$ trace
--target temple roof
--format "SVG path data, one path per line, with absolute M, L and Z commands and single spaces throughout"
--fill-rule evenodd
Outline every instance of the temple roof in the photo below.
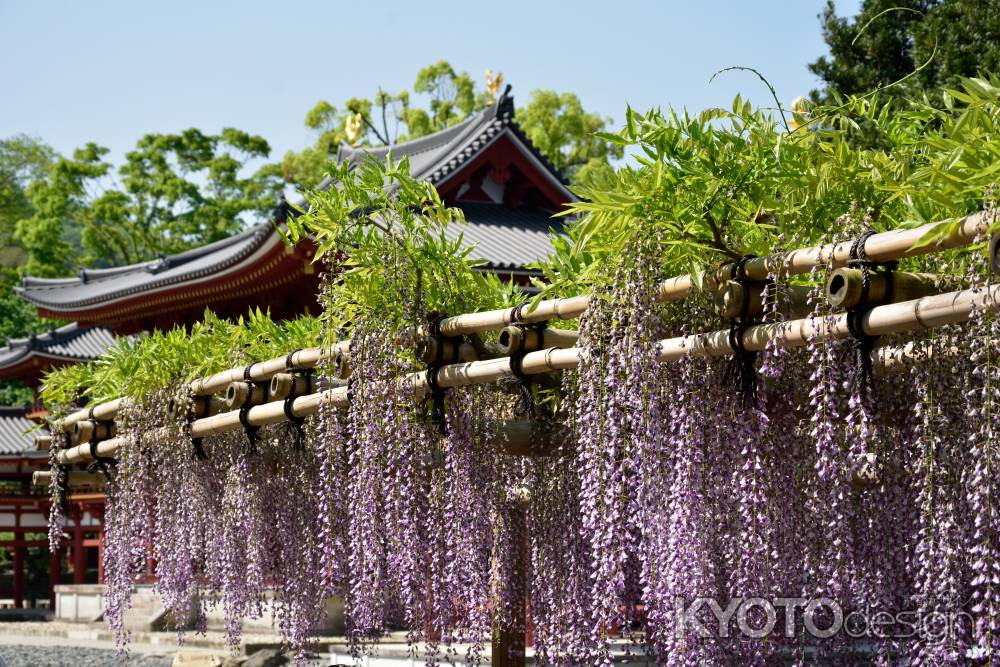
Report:
M 241 233 L 213 243 L 176 254 L 141 263 L 106 269 L 82 269 L 77 277 L 52 279 L 26 276 L 16 290 L 28 301 L 53 311 L 72 310 L 97 304 L 105 304 L 137 294 L 149 294 L 161 288 L 215 277 L 218 273 L 284 243 L 270 222 L 257 225 Z
M 546 256 L 552 249 L 549 237 L 550 228 L 561 230 L 561 223 L 546 212 L 528 209 L 512 209 L 496 203 L 464 202 L 458 206 L 463 210 L 468 224 L 453 224 L 444 228 L 445 237 L 455 239 L 461 234 L 467 246 L 474 246 L 469 257 L 484 261 L 483 269 L 498 272 L 517 271 L 532 262 Z
M 454 239 L 461 232 L 467 245 L 477 245 L 471 256 L 484 262 L 482 271 L 523 274 L 526 263 L 545 257 L 552 249 L 547 232 L 550 227 L 561 231 L 561 222 L 549 216 L 574 198 L 555 168 L 536 150 L 513 121 L 514 106 L 508 89 L 498 102 L 457 125 L 418 139 L 384 148 L 340 148 L 338 160 L 359 163 L 369 157 L 382 160 L 391 152 L 394 158 L 409 157 L 412 176 L 432 182 L 449 204 L 464 209 L 468 225 L 455 225 L 445 232 Z M 26 277 L 16 290 L 45 316 L 111 326 L 117 332 L 152 328 L 180 318 L 183 310 L 189 319 L 207 307 L 241 299 L 252 303 L 266 300 L 265 292 L 315 282 L 308 249 L 288 250 L 276 228 L 290 208 L 283 204 L 275 214 L 275 221 L 259 224 L 239 234 L 202 247 L 150 261 L 116 268 L 81 270 L 76 277 L 58 279 Z M 163 314 L 179 313 L 173 320 Z M 320 187 L 332 187 L 328 179 Z
M 36 432 L 28 434 L 26 432 L 36 427 L 36 423 L 26 417 L 26 408 L 20 407 L 0 406 L 0 455 L 29 455 L 41 457 L 47 456 L 47 452 L 40 452 L 36 451 L 35 437 L 40 434 Z
M 395 161 L 405 157 L 409 159 L 412 177 L 428 181 L 440 189 L 471 160 L 502 138 L 512 139 L 517 147 L 558 194 L 558 205 L 576 200 L 557 170 L 533 145 L 514 122 L 514 107 L 509 86 L 497 102 L 462 122 L 441 131 L 401 144 L 373 148 L 365 147 L 353 148 L 341 146 L 337 160 L 358 163 L 369 157 L 384 161 L 390 153 Z M 328 178 L 320 187 L 327 187 L 331 184 Z
M 0 371 L 20 365 L 34 358 L 47 362 L 56 361 L 76 362 L 97 359 L 117 343 L 114 336 L 108 329 L 97 327 L 86 327 L 73 323 L 41 334 L 19 339 L 8 339 L 6 345 L 0 348 Z

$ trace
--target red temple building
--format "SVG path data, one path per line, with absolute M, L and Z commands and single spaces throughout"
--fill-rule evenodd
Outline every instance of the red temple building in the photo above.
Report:
M 0 379 L 16 378 L 35 389 L 47 368 L 98 358 L 114 341 L 113 335 L 127 335 L 197 322 L 207 307 L 223 317 L 238 317 L 252 307 L 270 310 L 272 317 L 283 318 L 317 311 L 318 275 L 312 261 L 314 246 L 306 241 L 290 249 L 277 230 L 293 210 L 281 201 L 272 219 L 224 240 L 181 253 L 133 265 L 104 269 L 81 269 L 76 277 L 58 279 L 26 277 L 18 291 L 42 316 L 74 323 L 0 348 Z M 538 272 L 526 266 L 550 253 L 549 229 L 561 230 L 561 222 L 551 216 L 575 198 L 556 169 L 540 154 L 515 123 L 513 101 L 508 89 L 497 103 L 457 125 L 419 139 L 384 148 L 341 148 L 336 159 L 356 164 L 368 158 L 384 159 L 390 150 L 394 159 L 409 157 L 412 176 L 432 183 L 448 204 L 462 209 L 468 224 L 451 226 L 445 233 L 474 247 L 470 257 L 483 261 L 480 269 L 525 286 Z M 47 453 L 35 451 L 33 436 L 21 435 L 34 424 L 25 416 L 27 411 L 8 408 L 10 416 L 0 410 L 0 479 L 5 486 L 0 511 L 0 549 L 14 550 L 14 574 L 9 597 L 20 607 L 26 594 L 25 549 L 48 549 L 44 537 L 48 497 L 30 488 L 31 471 L 47 464 Z M 102 582 L 100 537 L 103 496 L 85 493 L 71 496 L 68 558 L 50 556 L 47 599 L 56 583 L 90 584 Z M 1 539 L 13 527 L 14 540 Z M 7 595 L 0 577 L 0 599 Z

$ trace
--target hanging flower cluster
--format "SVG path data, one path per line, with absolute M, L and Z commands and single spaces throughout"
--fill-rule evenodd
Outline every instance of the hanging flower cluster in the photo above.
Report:
M 320 439 L 311 426 L 299 449 L 293 447 L 288 424 L 263 429 L 253 444 L 242 431 L 205 438 L 202 446 L 207 458 L 198 458 L 186 424 L 191 399 L 186 391 L 163 391 L 125 409 L 119 420 L 126 442 L 118 451 L 118 462 L 108 480 L 104 550 L 107 592 L 106 617 L 123 649 L 128 640 L 127 617 L 136 581 L 151 580 L 180 633 L 186 627 L 204 630 L 207 611 L 221 607 L 228 643 L 238 646 L 244 618 L 259 618 L 269 611 L 284 640 L 301 653 L 325 616 L 325 600 L 333 591 L 332 575 L 338 536 L 332 512 L 346 442 L 325 431 Z
M 118 463 L 108 481 L 106 528 L 107 618 L 124 646 L 134 583 L 148 576 L 179 627 L 205 628 L 210 609 L 221 608 L 231 644 L 239 643 L 242 619 L 270 614 L 300 659 L 322 622 L 328 596 L 341 597 L 352 647 L 359 660 L 390 631 L 400 630 L 427 662 L 483 663 L 489 637 L 530 634 L 539 665 L 612 665 L 622 644 L 661 665 L 890 664 L 905 654 L 913 665 L 966 664 L 1000 652 L 1000 514 L 997 509 L 998 380 L 995 347 L 1000 325 L 989 302 L 967 326 L 946 327 L 915 339 L 919 356 L 870 382 L 857 374 L 855 342 L 815 338 L 803 352 L 787 351 L 780 336 L 755 356 L 743 350 L 737 360 L 705 358 L 695 336 L 687 357 L 676 363 L 653 363 L 658 339 L 718 329 L 717 309 L 704 294 L 671 305 L 656 302 L 666 232 L 652 225 L 635 241 L 610 282 L 595 293 L 579 328 L 580 366 L 558 382 L 541 379 L 443 390 L 434 384 L 400 380 L 425 369 L 416 348 L 444 308 L 453 313 L 513 304 L 512 294 L 474 272 L 462 251 L 439 232 L 450 215 L 404 164 L 364 168 L 358 183 L 345 166 L 342 182 L 313 207 L 329 217 L 313 230 L 352 252 L 345 273 L 324 282 L 325 342 L 350 336 L 348 408 L 323 403 L 301 441 L 285 425 L 263 428 L 255 442 L 241 431 L 205 438 L 205 457 L 196 456 L 188 426 L 191 399 L 185 391 L 162 389 L 126 406 L 120 416 Z M 529 456 L 512 455 L 498 433 L 513 420 L 529 421 L 549 435 L 546 448 Z M 777 270 L 764 294 L 764 320 L 774 324 L 786 317 L 788 280 Z M 813 323 L 834 321 L 818 290 L 811 297 Z M 53 536 L 58 536 L 60 515 L 53 502 Z M 483 339 L 465 341 L 484 351 Z

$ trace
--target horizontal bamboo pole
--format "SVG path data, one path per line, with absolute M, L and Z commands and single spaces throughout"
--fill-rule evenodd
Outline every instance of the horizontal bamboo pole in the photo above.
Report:
M 924 235 L 940 223 L 931 223 L 911 229 L 893 230 L 872 235 L 865 242 L 864 249 L 869 260 L 875 262 L 892 261 L 906 257 L 922 255 L 970 244 L 980 235 L 988 233 L 993 215 L 986 212 L 980 212 L 963 218 L 953 233 L 935 243 L 914 247 Z M 751 259 L 745 263 L 745 273 L 748 279 L 759 281 L 765 280 L 772 274 L 799 275 L 829 264 L 835 268 L 848 263 L 852 241 L 846 241 L 832 246 L 803 248 L 785 253 Z M 442 335 L 453 336 L 499 329 L 513 322 L 510 308 L 454 316 L 443 319 L 439 325 Z M 522 322 L 529 323 L 558 319 L 573 319 L 583 314 L 589 305 L 589 294 L 575 297 L 540 301 L 534 309 L 522 309 Z M 689 275 L 681 275 L 661 283 L 656 290 L 659 301 L 681 300 L 697 289 L 696 281 Z M 716 291 L 731 279 L 733 264 L 725 264 L 718 269 L 703 276 L 704 291 Z
M 967 321 L 974 308 L 988 304 L 995 309 L 1000 298 L 1000 285 L 991 285 L 988 290 L 966 290 L 925 297 L 916 300 L 874 307 L 860 320 L 865 334 L 876 336 L 919 330 Z M 812 339 L 845 338 L 850 336 L 846 313 L 829 318 L 809 318 L 752 326 L 743 334 L 743 347 L 749 351 L 761 351 L 772 341 L 781 347 L 802 347 Z M 724 356 L 733 353 L 727 329 L 712 332 L 665 339 L 657 342 L 654 360 L 662 362 L 679 360 L 689 356 L 701 357 Z M 489 383 L 512 375 L 509 357 L 443 366 L 437 372 L 437 384 L 445 388 Z M 563 349 L 552 348 L 526 354 L 520 367 L 528 375 L 574 368 L 579 365 L 581 350 L 575 347 Z M 348 401 L 347 387 L 337 388 L 301 397 L 293 400 L 292 411 L 296 417 L 308 416 L 318 411 L 321 404 L 346 405 Z M 191 428 L 192 438 L 219 434 L 240 428 L 239 411 L 232 411 L 193 421 Z M 253 407 L 248 412 L 249 423 L 259 426 L 277 423 L 287 420 L 281 401 Z M 89 446 L 81 445 L 57 453 L 57 462 L 64 464 L 90 460 Z M 426 371 L 419 371 L 401 379 L 418 397 L 430 389 Z M 98 456 L 112 455 L 120 443 L 116 438 L 98 443 Z
M 102 421 L 114 419 L 122 405 L 124 399 L 121 398 L 99 404 L 93 407 L 93 416 L 90 408 L 84 408 L 76 411 L 70 414 L 61 420 L 62 425 L 67 432 L 71 430 L 74 424 L 79 421 L 92 418 L 96 420 Z
M 190 386 L 193 394 L 197 396 L 206 396 L 227 390 L 231 382 L 244 381 L 244 366 L 220 372 L 210 376 L 192 381 Z M 291 367 L 297 370 L 305 370 L 313 368 L 323 362 L 331 359 L 339 351 L 348 349 L 350 341 L 343 341 L 324 351 L 320 348 L 306 348 L 293 353 L 291 360 Z M 287 355 L 252 364 L 250 372 L 251 381 L 256 382 L 269 381 L 274 375 L 287 369 Z M 116 416 L 124 399 L 120 398 L 94 406 L 94 418 L 98 420 L 109 420 Z M 70 431 L 75 422 L 89 418 L 89 409 L 82 409 L 68 415 L 60 421 L 65 430 Z
M 901 272 L 894 271 L 890 274 L 875 270 L 869 271 L 869 285 L 866 296 L 864 286 L 864 273 L 862 269 L 842 267 L 831 272 L 826 282 L 826 299 L 832 307 L 846 309 L 864 305 L 883 305 L 890 302 L 908 301 L 939 292 L 950 282 L 947 278 L 936 274 Z
M 104 421 L 100 421 L 85 419 L 75 423 L 69 437 L 69 443 L 74 445 L 85 443 L 95 439 L 100 440 L 107 439 L 116 435 L 116 423 L 112 420 Z
M 40 435 L 35 437 L 35 445 L 36 451 L 46 451 L 50 449 L 52 444 L 52 440 L 53 440 L 51 435 Z
M 499 346 L 504 355 L 509 355 L 512 350 L 522 350 L 526 352 L 531 352 L 553 347 L 560 348 L 568 348 L 576 345 L 579 335 L 578 331 L 552 328 L 544 328 L 539 336 L 539 331 L 530 328 L 526 329 L 513 325 L 504 328 L 500 333 L 498 340 Z
M 333 358 L 339 351 L 346 351 L 349 347 L 349 341 L 343 341 L 326 350 L 319 348 L 306 348 L 293 353 L 291 361 L 291 367 L 297 370 L 307 370 Z M 205 395 L 218 393 L 227 389 L 230 383 L 244 380 L 244 367 L 227 370 L 193 382 L 190 387 L 195 395 Z M 268 381 L 277 373 L 285 372 L 287 368 L 286 357 L 278 357 L 252 365 L 250 372 L 250 380 L 254 382 L 261 382 Z

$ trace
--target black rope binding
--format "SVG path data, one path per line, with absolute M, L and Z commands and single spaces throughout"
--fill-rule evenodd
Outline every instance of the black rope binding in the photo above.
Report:
M 735 387 L 741 403 L 745 407 L 752 405 L 756 400 L 759 383 L 756 366 L 758 352 L 745 349 L 744 336 L 747 330 L 756 323 L 750 316 L 751 287 L 759 282 L 751 281 L 746 274 L 746 263 L 756 255 L 744 255 L 731 266 L 731 280 L 742 286 L 743 296 L 739 317 L 731 319 L 728 340 L 733 353 L 723 375 L 724 384 Z
M 449 364 L 458 363 L 460 359 L 459 349 L 462 337 L 446 337 L 441 334 L 440 324 L 447 316 L 442 313 L 428 313 L 427 318 L 429 335 L 435 337 L 443 344 L 446 339 L 452 343 L 451 355 L 447 359 L 442 356 L 427 366 L 426 375 L 430 391 L 425 400 L 431 402 L 431 419 L 441 434 L 445 434 L 447 430 L 445 399 L 448 389 L 440 386 L 437 375 L 441 367 Z
M 523 321 L 523 309 L 530 302 L 524 302 L 512 308 L 510 318 L 512 325 L 520 329 L 521 333 L 517 349 L 511 349 L 509 353 L 509 365 L 511 372 L 516 377 L 516 383 L 519 393 L 519 398 L 514 410 L 515 414 L 519 416 L 527 415 L 534 416 L 536 406 L 532 389 L 533 378 L 523 372 L 523 361 L 526 354 L 527 334 L 531 331 L 535 331 L 539 341 L 543 341 L 544 333 L 548 323 L 544 321 L 533 324 L 528 324 Z
M 99 440 L 92 438 L 89 443 L 89 452 L 93 461 L 88 467 L 88 471 L 92 473 L 99 470 L 103 474 L 105 478 L 110 480 L 113 472 L 117 466 L 117 458 L 101 456 L 98 451 Z
M 287 354 L 285 362 L 286 372 L 292 375 L 292 384 L 289 395 L 283 402 L 283 410 L 292 431 L 293 448 L 297 450 L 303 450 L 305 437 L 304 430 L 305 416 L 299 417 L 295 415 L 293 410 L 297 387 L 300 380 L 306 383 L 307 389 L 311 380 L 312 369 L 296 370 L 293 365 L 293 356 L 301 350 L 297 349 Z
M 249 414 L 250 410 L 253 406 L 252 399 L 253 390 L 254 386 L 251 377 L 251 370 L 255 363 L 250 363 L 244 369 L 244 380 L 247 386 L 247 399 L 245 403 L 241 408 L 239 412 L 239 420 L 246 436 L 246 454 L 251 455 L 256 454 L 256 446 L 260 427 L 253 425 L 249 422 Z M 265 394 L 269 392 L 269 387 L 265 387 Z
M 196 438 L 192 437 L 191 441 L 193 449 L 193 455 L 196 460 L 203 461 L 208 460 L 208 455 L 203 446 L 203 438 L 200 437 Z M 196 419 L 196 404 L 200 397 L 192 397 L 188 411 L 188 433 L 190 434 L 192 424 Z M 208 397 L 205 397 L 206 406 L 210 400 Z
M 877 233 L 871 229 L 865 229 L 852 243 L 849 253 L 848 268 L 860 268 L 862 275 L 861 292 L 858 305 L 847 310 L 847 325 L 853 341 L 854 365 L 851 382 L 854 390 L 866 390 L 872 386 L 874 374 L 872 354 L 880 337 L 867 334 L 864 330 L 863 319 L 873 306 L 868 303 L 872 270 L 881 270 L 884 274 L 886 294 L 885 302 L 889 303 L 893 301 L 894 282 L 893 274 L 899 263 L 895 261 L 878 263 L 870 261 L 866 255 L 865 246 L 867 239 Z
M 430 388 L 430 393 L 427 400 L 431 401 L 431 418 L 434 423 L 442 435 L 446 433 L 447 429 L 445 402 L 445 397 L 447 392 L 447 388 L 442 388 L 438 382 L 437 376 L 440 366 L 429 366 L 426 372 L 427 383 Z

